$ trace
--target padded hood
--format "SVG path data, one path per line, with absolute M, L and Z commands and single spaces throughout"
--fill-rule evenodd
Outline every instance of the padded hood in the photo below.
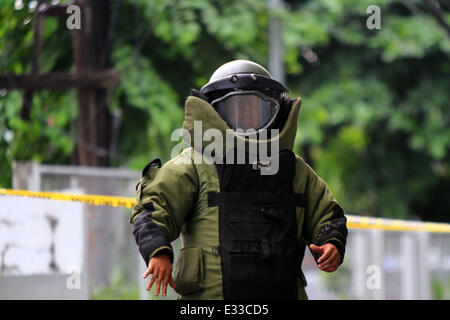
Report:
M 196 151 L 202 152 L 206 147 L 214 141 L 214 137 L 209 142 L 201 138 L 202 143 L 197 143 L 193 142 L 196 140 L 194 126 L 194 121 L 200 121 L 203 136 L 208 129 L 216 129 L 220 131 L 223 142 L 223 157 L 230 148 L 230 143 L 226 143 L 227 139 L 232 141 L 234 138 L 234 147 L 239 148 L 244 145 L 246 150 L 253 150 L 256 146 L 258 151 L 261 144 L 267 147 L 269 153 L 271 149 L 270 144 L 276 141 L 279 143 L 279 151 L 288 149 L 292 151 L 297 130 L 297 124 L 299 113 L 301 106 L 301 98 L 296 99 L 291 108 L 284 126 L 280 133 L 272 138 L 267 140 L 252 139 L 241 136 L 233 132 L 212 106 L 207 102 L 195 96 L 189 96 L 186 101 L 185 106 L 185 117 L 183 127 L 190 135 L 190 139 L 186 139 Z M 251 145 L 256 144 L 257 146 Z

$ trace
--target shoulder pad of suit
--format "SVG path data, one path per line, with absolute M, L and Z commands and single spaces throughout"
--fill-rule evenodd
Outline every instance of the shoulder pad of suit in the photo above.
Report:
M 148 169 L 152 167 L 161 168 L 162 163 L 160 159 L 158 158 L 157 158 L 153 160 L 145 166 L 142 172 L 142 178 L 147 173 Z

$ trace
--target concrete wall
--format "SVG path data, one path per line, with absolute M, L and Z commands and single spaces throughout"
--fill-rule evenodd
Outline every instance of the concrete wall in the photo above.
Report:
M 30 299 L 35 300 L 40 300 L 44 299 L 53 300 L 68 300 L 72 299 L 83 300 L 89 298 L 89 293 L 86 285 L 81 284 L 79 289 L 75 288 L 69 289 L 67 286 L 67 282 L 71 274 L 60 274 L 56 275 L 40 274 L 33 274 L 35 275 L 23 276 L 0 276 L 0 300 L 8 300 L 21 299 L 26 300 Z
M 137 275 L 138 261 L 136 245 L 131 233 L 132 226 L 127 222 L 132 209 L 96 206 L 81 204 L 85 223 L 85 238 L 84 251 L 86 263 L 83 267 L 90 293 L 100 290 L 119 277 L 125 282 L 129 281 L 137 284 Z M 43 165 L 27 162 L 13 162 L 13 188 L 37 191 L 49 191 L 60 192 L 67 189 L 78 190 L 77 193 L 86 194 L 113 195 L 135 197 L 135 186 L 140 177 L 140 172 L 119 168 L 98 168 L 71 166 Z M 69 237 L 66 242 L 73 241 Z

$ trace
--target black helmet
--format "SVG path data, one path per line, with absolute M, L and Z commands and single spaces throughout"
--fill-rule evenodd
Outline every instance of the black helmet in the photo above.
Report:
M 212 75 L 208 83 L 201 88 L 200 94 L 206 97 L 211 104 L 232 129 L 242 129 L 245 131 L 252 129 L 257 130 L 270 128 L 274 123 L 281 108 L 283 94 L 288 91 L 281 83 L 273 79 L 269 72 L 264 68 L 258 64 L 247 60 L 234 60 L 219 67 Z

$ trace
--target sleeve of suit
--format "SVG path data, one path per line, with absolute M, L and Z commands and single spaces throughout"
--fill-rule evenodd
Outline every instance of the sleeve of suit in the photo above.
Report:
M 346 225 L 347 220 L 344 214 L 342 207 L 337 203 L 324 180 L 319 177 L 310 166 L 307 165 L 307 175 L 305 196 L 306 200 L 305 213 L 305 231 L 306 239 L 309 244 L 314 244 L 320 246 L 326 243 L 331 243 L 336 246 L 340 253 L 341 259 L 340 263 L 343 262 L 348 231 Z
M 182 154 L 168 162 L 160 168 L 150 167 L 146 173 L 144 169 L 143 176 L 137 188 L 137 194 L 136 205 L 131 216 L 130 221 L 134 226 L 133 233 L 140 252 L 147 265 L 150 259 L 158 253 L 165 250 L 173 263 L 173 251 L 171 246 L 171 242 L 178 238 L 187 215 L 191 211 L 196 199 L 198 192 L 198 180 L 195 166 L 192 164 L 189 153 L 183 152 Z

